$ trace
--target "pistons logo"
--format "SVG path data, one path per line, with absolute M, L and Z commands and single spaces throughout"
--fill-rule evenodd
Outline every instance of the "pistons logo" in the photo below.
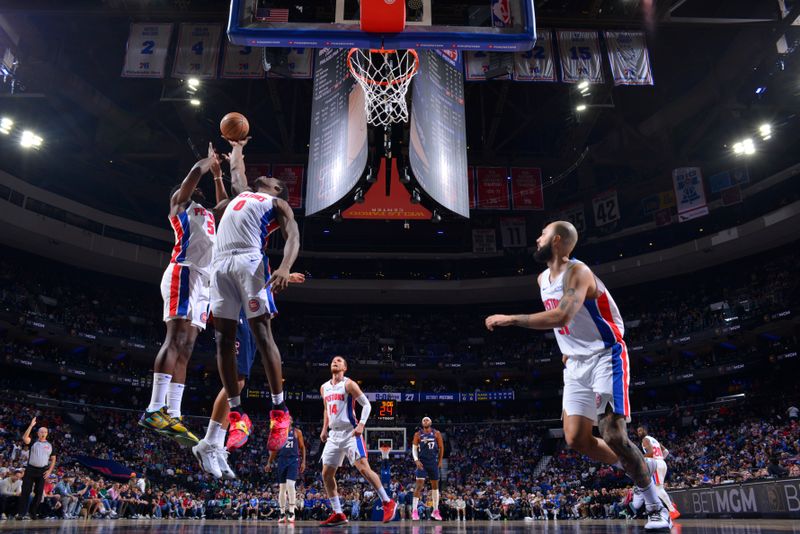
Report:
M 251 312 L 255 312 L 259 311 L 260 307 L 260 302 L 256 299 L 250 299 L 248 305 Z
M 203 312 L 201 315 L 201 322 L 205 324 L 208 320 L 208 314 L 207 312 Z

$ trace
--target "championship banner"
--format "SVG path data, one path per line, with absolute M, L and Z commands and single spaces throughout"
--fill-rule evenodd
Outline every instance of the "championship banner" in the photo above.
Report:
M 474 167 L 468 165 L 468 170 L 467 177 L 468 183 L 469 205 L 469 209 L 475 209 L 476 205 L 475 196 L 475 172 Z
M 674 191 L 663 191 L 653 195 L 651 195 L 642 199 L 642 211 L 643 215 L 649 215 L 661 209 L 673 207 L 675 206 L 675 200 Z
M 512 218 L 500 218 L 500 228 L 503 248 L 525 247 L 527 245 L 526 226 L 525 218 L 519 217 Z
M 677 205 L 678 217 L 678 222 L 684 222 L 708 214 L 709 210 L 707 206 L 701 171 L 699 167 L 685 167 L 673 169 L 673 180 Z
M 311 79 L 313 76 L 314 52 L 314 48 L 288 48 L 287 64 L 284 68 L 288 73 L 288 77 L 292 79 Z M 285 78 L 285 75 L 271 71 L 267 73 L 269 78 Z
M 559 212 L 558 219 L 567 221 L 573 224 L 580 235 L 587 229 L 585 215 L 583 204 L 579 203 L 578 204 L 574 204 L 564 208 Z
M 512 202 L 513 209 L 518 210 L 542 210 L 544 207 L 541 172 L 541 168 L 511 168 Z
M 222 71 L 222 78 L 229 79 L 260 79 L 264 77 L 265 73 L 262 60 L 261 49 L 248 46 L 240 46 L 234 45 L 226 40 Z
M 557 38 L 561 61 L 562 81 L 566 83 L 576 83 L 585 80 L 591 83 L 603 83 L 602 64 L 598 35 L 597 31 L 580 31 L 558 30 Z
M 468 51 L 464 52 L 465 72 L 465 77 L 466 81 L 486 81 L 486 74 L 490 69 L 490 54 L 497 54 L 500 52 L 476 51 Z M 511 74 L 496 77 L 492 79 L 499 80 L 506 80 L 511 79 Z
M 713 175 L 708 179 L 711 194 L 717 193 L 737 185 L 749 183 L 749 173 L 747 167 L 741 167 Z
M 496 246 L 496 233 L 494 229 L 473 229 L 472 232 L 473 248 L 473 252 L 479 254 L 494 253 L 497 251 Z
M 620 217 L 618 199 L 616 190 L 610 190 L 593 197 L 593 209 L 595 226 L 600 227 L 617 221 Z
M 644 32 L 612 31 L 605 31 L 604 34 L 606 42 L 608 57 L 615 85 L 654 85 L 648 51 Z
M 207 24 L 181 23 L 179 29 L 178 44 L 172 74 L 174 78 L 196 77 L 202 79 L 216 78 L 217 74 L 222 29 L 220 24 Z
M 478 209 L 493 209 L 508 210 L 509 208 L 507 168 L 503 167 L 476 167 L 477 187 L 477 205 Z
M 294 165 L 274 164 L 272 168 L 272 176 L 285 182 L 288 190 L 288 202 L 291 207 L 297 209 L 302 208 L 302 193 L 304 173 L 304 165 Z
M 534 48 L 529 51 L 514 53 L 514 65 L 512 77 L 515 81 L 556 82 L 556 76 L 554 56 L 552 34 L 551 30 L 539 30 Z
M 163 78 L 165 74 L 165 64 L 173 27 L 172 23 L 131 23 L 129 37 L 127 44 L 125 60 L 121 76 L 137 78 Z

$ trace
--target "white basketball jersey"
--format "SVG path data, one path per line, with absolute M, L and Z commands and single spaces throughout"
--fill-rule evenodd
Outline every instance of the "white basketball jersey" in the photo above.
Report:
M 652 459 L 659 459 L 664 460 L 663 449 L 658 441 L 653 437 L 648 435 L 644 439 L 649 440 L 652 448 L 652 454 L 653 452 Z M 642 446 L 643 452 L 648 452 L 644 449 L 644 443 Z
M 194 201 L 190 201 L 186 210 L 174 216 L 170 216 L 169 220 L 175 235 L 175 243 L 171 257 L 170 262 L 193 267 L 208 275 L 213 253 L 213 249 L 215 241 L 215 219 L 213 213 Z
M 322 391 L 328 416 L 330 430 L 349 430 L 354 429 L 357 425 L 354 406 L 355 401 L 347 392 L 345 386 L 349 379 L 344 376 L 343 380 L 336 384 L 329 380 L 322 387 Z
M 248 192 L 243 192 L 230 201 L 225 211 L 218 229 L 215 253 L 221 253 L 234 251 L 245 252 L 261 252 L 266 246 L 269 235 L 279 227 L 274 204 L 275 197 L 264 193 Z
M 562 354 L 578 359 L 585 359 L 604 351 L 623 340 L 624 326 L 620 313 L 615 302 L 602 281 L 595 277 L 597 288 L 597 299 L 585 299 L 583 307 L 577 312 L 569 325 L 559 329 L 554 329 L 556 339 Z M 546 310 L 557 309 L 563 296 L 563 280 L 566 270 L 551 282 L 549 268 L 540 275 L 540 294 Z M 571 262 L 578 263 L 574 258 Z

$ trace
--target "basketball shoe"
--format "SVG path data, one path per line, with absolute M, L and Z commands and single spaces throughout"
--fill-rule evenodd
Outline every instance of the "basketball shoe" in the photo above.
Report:
M 383 522 L 386 523 L 391 522 L 395 517 L 397 510 L 397 504 L 394 500 L 390 500 L 387 502 L 383 503 Z
M 217 479 L 221 479 L 223 475 L 219 465 L 218 455 L 219 453 L 219 448 L 203 439 L 196 446 L 192 447 L 192 453 L 197 459 L 202 470 L 206 473 L 210 474 Z
M 228 416 L 230 425 L 226 443 L 226 447 L 229 451 L 238 449 L 244 445 L 248 440 L 252 430 L 252 424 L 248 414 L 231 411 Z
M 225 480 L 234 480 L 237 478 L 235 472 L 231 468 L 228 463 L 229 451 L 223 448 L 216 447 L 217 451 L 216 458 L 217 464 L 221 472 L 222 478 Z
M 329 518 L 319 524 L 319 526 L 337 526 L 347 524 L 348 520 L 346 516 L 342 513 L 332 513 Z
M 441 515 L 438 509 L 436 510 L 434 510 L 431 515 L 432 519 L 436 521 L 441 521 L 443 520 Z
M 669 511 L 661 502 L 650 505 L 646 505 L 648 519 L 644 528 L 649 531 L 656 530 L 668 530 L 672 528 L 672 522 Z
M 139 426 L 158 432 L 158 433 L 173 439 L 183 446 L 188 447 L 198 445 L 199 439 L 184 426 L 181 420 L 170 416 L 167 412 L 166 406 L 157 411 L 151 412 L 145 411 L 140 418 L 138 422 Z
M 270 410 L 270 431 L 267 445 L 270 452 L 276 451 L 285 445 L 288 437 L 288 430 L 290 426 L 291 418 L 289 412 L 285 410 Z
M 416 509 L 412 511 L 412 513 L 411 517 L 412 521 L 419 521 L 420 517 L 419 518 L 419 513 L 417 509 Z

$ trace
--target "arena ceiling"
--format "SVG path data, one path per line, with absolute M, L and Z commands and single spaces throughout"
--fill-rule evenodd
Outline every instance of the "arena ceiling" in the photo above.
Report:
M 655 87 L 598 87 L 593 99 L 607 106 L 579 116 L 574 111 L 574 87 L 564 84 L 527 84 L 498 81 L 466 84 L 469 158 L 472 164 L 536 164 L 547 176 L 563 174 L 588 147 L 588 157 L 580 168 L 546 194 L 564 197 L 588 194 L 623 176 L 632 195 L 653 191 L 648 182 L 687 162 L 721 166 L 731 156 L 729 144 L 738 133 L 751 130 L 758 121 L 772 120 L 782 137 L 763 158 L 773 164 L 798 152 L 796 116 L 800 87 L 795 50 L 800 32 L 790 23 L 800 15 L 800 2 L 785 2 L 789 15 L 782 19 L 778 1 L 714 0 L 536 0 L 538 25 L 551 28 L 647 29 Z M 32 154 L 0 141 L 1 167 L 30 181 L 96 207 L 161 225 L 166 208 L 166 192 L 183 175 L 209 140 L 218 140 L 217 123 L 222 114 L 235 109 L 250 117 L 254 137 L 248 153 L 275 162 L 306 162 L 312 82 L 275 79 L 253 81 L 217 80 L 203 82 L 201 107 L 169 99 L 182 91 L 181 80 L 136 80 L 119 77 L 130 21 L 226 21 L 227 2 L 216 0 L 75 0 L 68 2 L 36 0 L 4 0 L 0 22 L 6 35 L 19 36 L 19 88 L 14 96 L 0 88 L 0 111 L 17 116 L 45 136 L 44 149 Z M 785 34 L 788 52 L 779 54 L 775 43 Z

